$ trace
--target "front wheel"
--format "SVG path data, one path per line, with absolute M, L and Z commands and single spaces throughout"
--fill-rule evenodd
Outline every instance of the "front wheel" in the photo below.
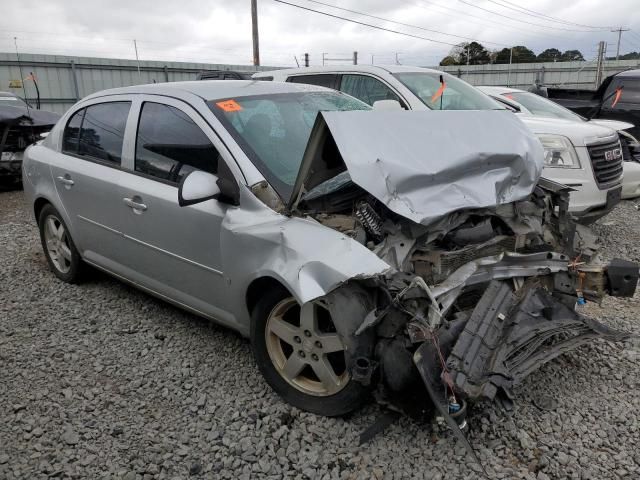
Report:
M 337 333 L 329 311 L 318 303 L 310 302 L 301 306 L 287 291 L 272 290 L 258 302 L 252 313 L 251 340 L 255 359 L 261 372 L 269 385 L 286 401 L 296 407 L 319 415 L 330 416 L 343 415 L 356 409 L 366 400 L 369 392 L 365 387 L 351 379 L 345 360 L 345 347 Z

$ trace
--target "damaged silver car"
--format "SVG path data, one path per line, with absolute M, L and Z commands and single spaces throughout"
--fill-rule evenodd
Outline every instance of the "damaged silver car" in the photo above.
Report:
M 593 235 L 568 215 L 568 188 L 540 177 L 544 156 L 541 145 L 516 117 L 505 111 L 425 112 L 371 111 L 368 106 L 344 94 L 319 87 L 271 82 L 219 81 L 136 86 L 96 93 L 72 107 L 42 144 L 28 148 L 24 165 L 24 187 L 41 231 L 42 244 L 52 271 L 64 281 L 77 281 L 88 263 L 159 297 L 250 336 L 257 364 L 270 386 L 292 405 L 323 415 L 339 415 L 354 410 L 369 398 L 421 419 L 437 412 L 455 429 L 464 422 L 467 402 L 485 398 L 511 403 L 514 386 L 543 363 L 593 338 L 622 339 L 625 335 L 580 314 L 574 307 L 588 301 L 599 302 L 604 295 L 633 296 L 638 279 L 638 265 L 618 259 L 606 265 L 599 260 Z

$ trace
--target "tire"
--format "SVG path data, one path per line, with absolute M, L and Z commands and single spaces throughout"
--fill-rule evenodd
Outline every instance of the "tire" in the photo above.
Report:
M 251 341 L 254 357 L 260 371 L 271 388 L 288 403 L 298 408 L 316 414 L 330 417 L 344 415 L 357 409 L 370 397 L 369 389 L 351 379 L 344 363 L 344 350 L 338 351 L 337 334 L 325 333 L 334 325 L 327 319 L 328 311 L 322 312 L 320 306 L 309 307 L 307 303 L 305 308 L 314 308 L 318 313 L 317 327 L 309 337 L 305 336 L 302 321 L 302 310 L 293 297 L 284 289 L 275 289 L 266 293 L 259 301 L 252 312 Z M 286 319 L 295 323 L 296 311 L 297 317 L 301 324 L 298 329 L 301 342 L 288 343 L 273 333 L 278 317 L 282 320 Z M 300 352 L 305 352 L 305 357 L 302 361 L 308 363 L 296 378 L 286 378 L 279 354 L 285 353 L 285 367 L 291 361 L 299 361 Z M 321 379 L 315 373 L 320 365 L 331 365 L 336 378 L 341 379 L 338 385 L 328 382 L 332 386 L 328 390 L 320 380 L 320 385 L 312 379 Z M 286 314 L 278 315 L 285 307 L 289 309 Z M 317 341 L 325 351 L 334 350 L 328 353 L 322 353 Z M 326 369 L 321 368 L 325 373 L 321 377 L 326 378 Z M 294 328 L 290 333 L 296 333 Z M 288 331 L 282 336 L 288 336 Z M 312 360 L 313 355 L 318 360 Z
M 47 204 L 42 209 L 39 215 L 38 222 L 42 247 L 49 266 L 52 272 L 61 280 L 67 283 L 76 283 L 81 280 L 84 269 L 84 265 L 68 229 L 61 216 L 51 204 Z

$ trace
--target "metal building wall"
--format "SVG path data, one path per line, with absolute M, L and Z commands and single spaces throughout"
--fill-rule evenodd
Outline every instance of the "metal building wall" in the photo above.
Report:
M 507 65 L 503 64 L 435 67 L 457 76 L 474 85 L 489 85 L 508 86 L 526 89 L 534 84 L 536 79 L 548 86 L 556 86 L 568 88 L 596 89 L 596 62 L 549 62 L 547 63 L 528 63 Z M 608 61 L 604 63 L 603 79 L 608 76 L 624 70 L 639 68 L 640 61 L 634 60 L 620 60 L 618 61 Z
M 195 80 L 197 73 L 203 70 L 232 70 L 245 71 L 270 70 L 278 67 L 256 67 L 248 65 L 236 65 L 151 61 L 140 61 L 140 72 L 138 72 L 138 63 L 134 60 L 31 54 L 20 54 L 22 74 L 15 53 L 0 53 L 0 91 L 10 91 L 22 97 L 24 96 L 22 89 L 9 88 L 10 80 L 23 80 L 29 102 L 35 105 L 36 92 L 32 81 L 24 80 L 32 71 L 37 80 L 40 91 L 41 109 L 63 113 L 78 100 L 94 92 L 110 88 L 157 82 L 167 82 Z

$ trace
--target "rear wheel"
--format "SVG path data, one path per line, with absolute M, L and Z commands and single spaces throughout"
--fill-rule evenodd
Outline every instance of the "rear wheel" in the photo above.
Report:
M 79 279 L 81 275 L 82 265 L 82 261 L 68 230 L 66 225 L 57 211 L 52 205 L 48 204 L 42 208 L 39 217 L 39 227 L 42 246 L 48 263 L 53 273 L 60 279 L 69 283 L 76 283 Z
M 367 389 L 350 378 L 345 359 L 345 347 L 336 331 L 330 312 L 319 303 L 310 302 L 301 306 L 287 291 L 275 290 L 265 295 L 258 303 L 252 313 L 252 326 L 251 337 L 254 354 L 258 366 L 269 385 L 287 402 L 301 409 L 325 416 L 343 415 L 359 407 L 368 396 Z

